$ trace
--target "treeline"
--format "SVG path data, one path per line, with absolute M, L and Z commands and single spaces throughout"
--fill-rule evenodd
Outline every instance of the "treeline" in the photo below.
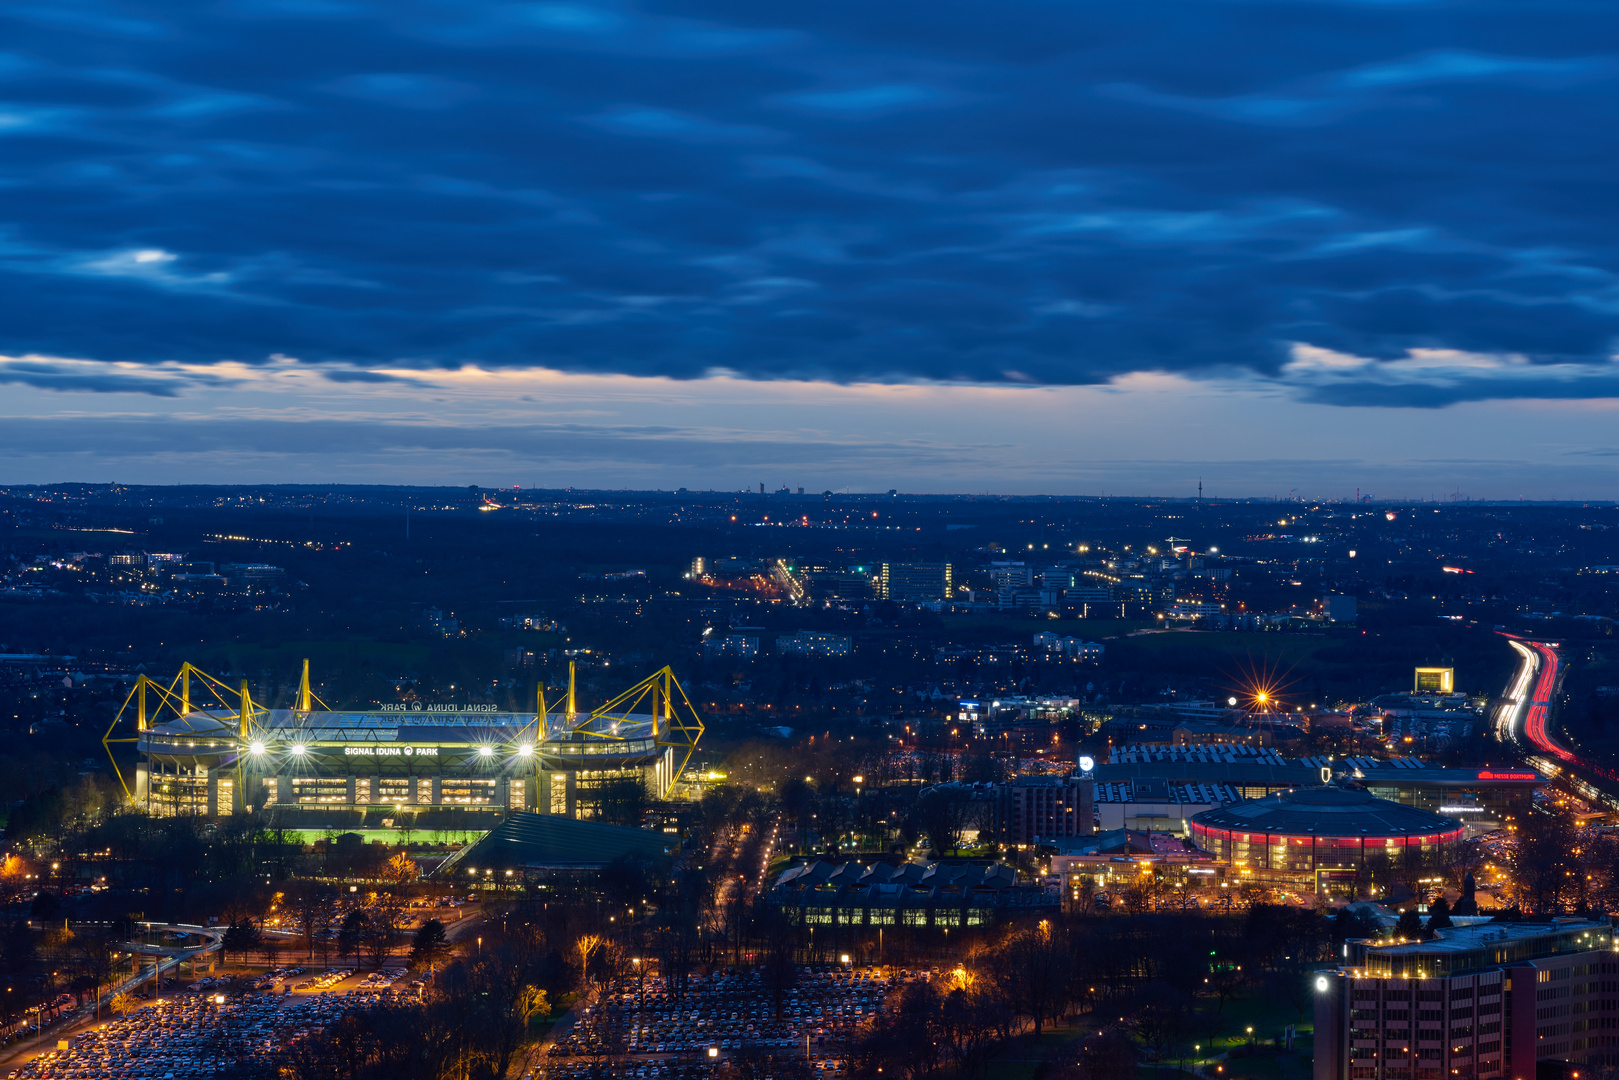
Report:
M 1257 905 L 1238 918 L 1164 912 L 1131 918 L 1085 919 L 1017 927 L 966 955 L 945 977 L 909 984 L 851 1050 L 851 1073 L 862 1080 L 918 1080 L 951 1073 L 979 1077 L 1010 1040 L 1083 1015 L 1105 1019 L 1100 1033 L 1058 1061 L 1059 1070 L 1085 1080 L 1131 1077 L 1142 1052 L 1165 1062 L 1186 1056 L 1196 1042 L 1209 1046 L 1240 1031 L 1225 1007 L 1237 996 L 1258 992 L 1292 1007 L 1302 1022 L 1313 1004 L 1307 973 L 1329 960 L 1343 938 L 1372 932 L 1349 917 L 1329 920 L 1315 912 L 1290 906 Z

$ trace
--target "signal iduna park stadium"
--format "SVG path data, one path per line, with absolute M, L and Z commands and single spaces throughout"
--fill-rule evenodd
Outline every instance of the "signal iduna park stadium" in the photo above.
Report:
M 542 690 L 531 713 L 501 712 L 490 706 L 405 703 L 368 711 L 331 710 L 310 691 L 307 661 L 293 709 L 269 709 L 254 701 L 245 682 L 234 689 L 187 663 L 167 686 L 141 676 L 103 740 L 117 768 L 113 745 L 133 743 L 139 756 L 132 781 L 118 770 L 127 795 L 155 815 L 221 816 L 275 810 L 298 811 L 296 818 L 353 820 L 355 811 L 420 811 L 431 807 L 481 811 L 527 811 L 589 818 L 603 790 L 630 779 L 642 783 L 652 798 L 666 798 L 688 764 L 704 727 L 670 668 L 664 668 L 593 711 L 576 710 L 572 680 L 563 711 L 547 710 Z

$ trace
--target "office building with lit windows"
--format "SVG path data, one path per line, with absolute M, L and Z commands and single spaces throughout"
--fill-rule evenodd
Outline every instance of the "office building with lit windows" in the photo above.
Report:
M 949 599 L 953 596 L 952 564 L 946 563 L 883 563 L 880 568 L 878 587 L 880 599 L 898 602 L 924 602 Z
M 1619 960 L 1611 924 L 1576 918 L 1557 918 L 1535 923 L 1485 923 L 1439 929 L 1431 941 L 1350 940 L 1343 945 L 1343 966 L 1311 975 L 1315 999 L 1314 1080 L 1534 1080 L 1539 1075 L 1578 1076 L 1585 1068 L 1619 1063 Z

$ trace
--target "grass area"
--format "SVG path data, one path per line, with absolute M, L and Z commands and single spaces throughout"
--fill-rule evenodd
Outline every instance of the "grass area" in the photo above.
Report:
M 331 830 L 288 830 L 286 834 L 289 842 L 307 844 L 335 835 L 346 833 L 357 833 L 367 842 L 379 840 L 393 847 L 405 843 L 404 831 L 397 829 L 373 828 L 344 828 Z M 410 841 L 417 843 L 433 843 L 434 830 L 426 828 L 410 829 Z M 483 836 L 484 832 L 467 832 L 466 843 L 472 843 Z M 455 843 L 461 841 L 461 833 L 456 831 L 453 835 L 446 833 L 446 842 Z

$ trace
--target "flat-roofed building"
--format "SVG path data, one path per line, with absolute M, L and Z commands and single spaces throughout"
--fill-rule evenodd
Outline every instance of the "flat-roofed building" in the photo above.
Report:
M 1579 1075 L 1575 1068 L 1619 1063 L 1619 982 L 1619 955 L 1614 948 L 1614 929 L 1608 923 L 1575 918 L 1558 918 L 1536 923 L 1487 923 L 1438 929 L 1432 941 L 1349 940 L 1344 946 L 1343 966 L 1311 975 L 1315 997 L 1314 1080 L 1533 1080 L 1538 1074 Z
M 1229 743 L 1210 745 L 1114 745 L 1108 763 L 1098 764 L 1092 772 L 1099 783 L 1117 785 L 1157 780 L 1172 784 L 1229 787 L 1242 797 L 1252 799 L 1320 783 L 1321 768 L 1330 768 L 1340 782 L 1363 788 L 1373 796 L 1460 820 L 1477 831 L 1498 827 L 1528 811 L 1533 792 L 1546 785 L 1547 779 L 1529 767 L 1483 768 L 1444 768 L 1412 758 L 1326 757 L 1285 758 L 1272 748 Z

